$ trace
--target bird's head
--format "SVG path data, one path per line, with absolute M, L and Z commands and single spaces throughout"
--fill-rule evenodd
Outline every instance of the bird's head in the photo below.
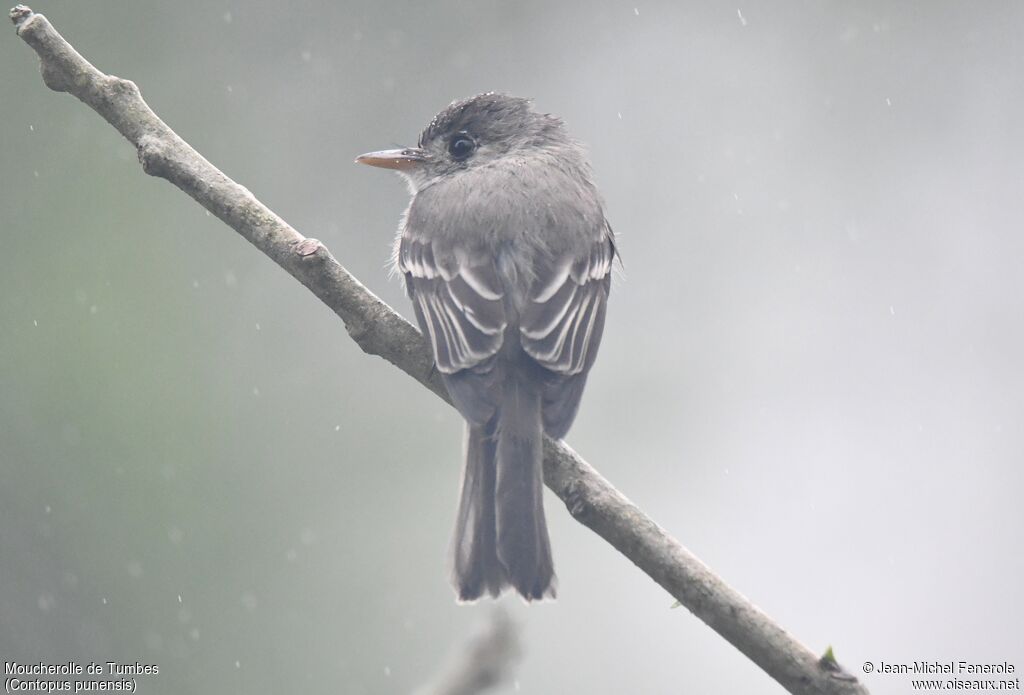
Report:
M 568 138 L 561 120 L 551 115 L 536 112 L 528 99 L 496 93 L 485 93 L 452 103 L 433 118 L 421 134 L 416 147 L 371 152 L 358 157 L 355 162 L 396 170 L 406 178 L 414 190 L 419 190 L 442 178 L 489 165 L 505 158 L 515 158 L 544 152 L 556 157 L 574 150 L 575 146 Z

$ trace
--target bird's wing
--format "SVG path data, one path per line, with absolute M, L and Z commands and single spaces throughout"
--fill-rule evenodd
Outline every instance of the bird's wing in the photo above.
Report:
M 421 327 L 430 340 L 438 370 L 446 375 L 480 365 L 500 350 L 507 323 L 503 303 L 503 291 L 492 258 L 475 259 L 448 249 L 438 249 L 431 241 L 405 233 L 399 243 L 396 265 L 405 276 L 408 289 Z
M 593 363 L 601 337 L 615 251 L 614 241 L 609 228 L 605 227 L 599 237 L 578 253 L 559 256 L 541 264 L 520 319 L 520 331 L 523 348 L 535 361 L 556 374 L 568 376 L 585 374 Z

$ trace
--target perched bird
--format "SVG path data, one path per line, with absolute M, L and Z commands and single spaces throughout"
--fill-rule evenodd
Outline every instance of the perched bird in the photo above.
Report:
M 555 577 L 542 500 L 542 434 L 562 439 L 572 424 L 601 339 L 616 247 L 583 148 L 569 137 L 560 118 L 534 111 L 529 100 L 488 92 L 450 104 L 429 122 L 416 147 L 363 154 L 356 162 L 397 170 L 407 180 L 413 197 L 400 226 L 393 259 L 406 284 L 419 325 L 428 338 L 437 368 L 467 426 L 465 467 L 453 541 L 453 584 L 460 601 L 472 601 L 487 593 L 496 597 L 510 584 L 526 601 L 555 596 Z

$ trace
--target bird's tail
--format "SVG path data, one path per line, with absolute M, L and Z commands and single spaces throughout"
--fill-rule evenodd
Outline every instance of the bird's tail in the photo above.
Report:
M 460 601 L 474 601 L 486 593 L 496 597 L 507 583 L 504 568 L 498 560 L 496 542 L 495 497 L 496 475 L 496 441 L 494 424 L 478 425 L 467 422 L 466 457 L 461 494 L 452 546 L 453 564 L 453 583 Z
M 525 600 L 555 597 L 553 564 L 543 507 L 541 406 L 539 392 L 514 380 L 506 386 L 502 402 L 494 419 L 486 425 L 468 425 L 466 466 L 453 544 L 455 587 L 461 601 L 472 601 L 486 593 L 497 596 L 505 586 L 512 585 Z
M 526 601 L 555 596 L 554 571 L 543 505 L 541 400 L 539 392 L 530 385 L 513 379 L 506 385 L 497 428 L 496 477 L 496 533 L 498 558 L 507 571 L 509 581 Z

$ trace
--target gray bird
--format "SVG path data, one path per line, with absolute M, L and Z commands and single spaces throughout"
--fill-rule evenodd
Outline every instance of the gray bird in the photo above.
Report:
M 372 152 L 358 157 L 356 162 L 397 170 L 407 180 L 413 197 L 401 223 L 392 260 L 402 275 L 421 330 L 429 339 L 436 366 L 467 426 L 466 462 L 452 546 L 454 587 L 460 601 L 472 601 L 487 593 L 496 597 L 510 584 L 527 601 L 555 596 L 555 577 L 542 501 L 542 433 L 562 439 L 572 424 L 601 339 L 616 247 L 583 148 L 569 137 L 560 118 L 534 111 L 528 99 L 488 93 L 452 103 L 431 120 L 414 148 Z

